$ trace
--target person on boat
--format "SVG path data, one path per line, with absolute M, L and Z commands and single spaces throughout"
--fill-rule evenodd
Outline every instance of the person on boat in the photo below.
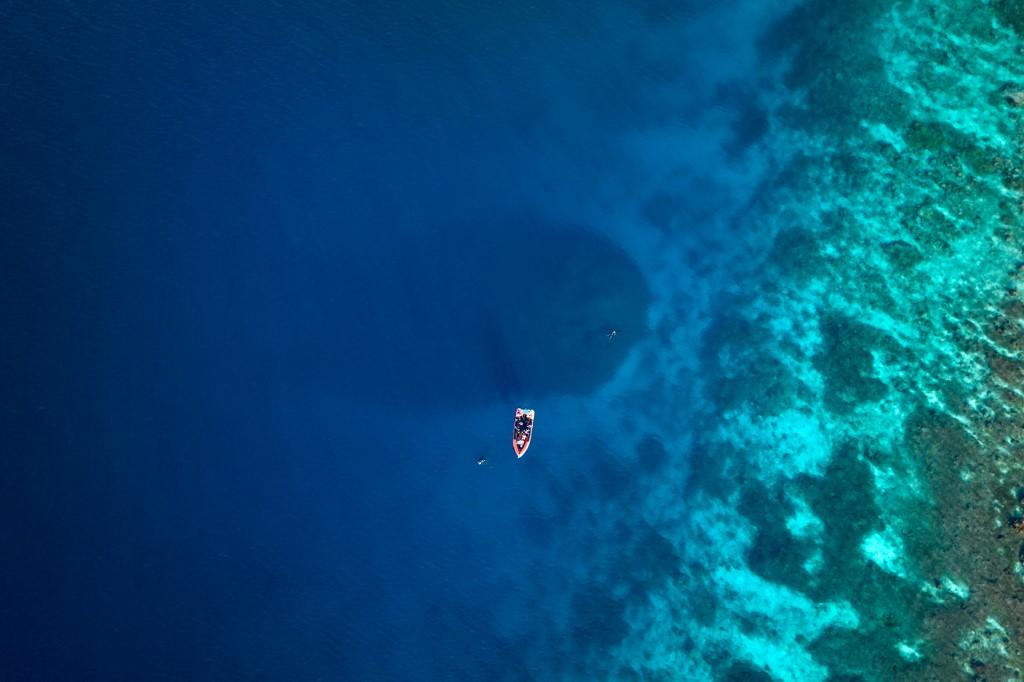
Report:
M 517 437 L 524 437 L 529 434 L 530 428 L 530 422 L 527 415 L 523 414 L 517 419 L 516 426 Z
M 532 436 L 533 424 L 534 410 L 525 410 L 521 408 L 517 408 L 513 426 L 513 448 L 518 458 L 521 458 L 529 447 Z

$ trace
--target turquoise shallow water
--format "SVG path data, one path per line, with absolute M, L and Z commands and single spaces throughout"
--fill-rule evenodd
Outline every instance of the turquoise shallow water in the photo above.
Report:
M 618 513 L 595 504 L 594 529 L 627 526 L 648 570 L 618 564 L 619 546 L 587 546 L 588 558 L 605 569 L 586 573 L 594 609 L 616 610 L 625 625 L 606 640 L 581 645 L 590 674 L 620 678 L 765 680 L 1020 679 L 1020 619 L 1012 605 L 1021 588 L 1019 443 L 1021 307 L 1016 300 L 1020 262 L 1020 37 L 1014 30 L 1018 8 L 1009 3 L 982 5 L 910 3 L 803 4 L 760 38 L 761 48 L 786 64 L 772 86 L 748 95 L 766 112 L 770 134 L 745 167 L 763 171 L 746 204 L 733 203 L 718 233 L 726 243 L 703 305 L 674 306 L 680 280 L 656 279 L 653 321 L 659 339 L 671 338 L 676 349 L 639 349 L 635 372 L 655 372 L 646 394 L 623 389 L 612 405 L 643 401 L 650 415 L 668 414 L 666 421 L 626 428 L 640 436 L 646 426 L 661 434 L 668 453 L 687 452 L 653 476 L 634 480 Z M 625 457 L 623 471 L 642 459 L 642 441 L 634 458 Z
M 752 201 L 731 217 L 734 256 L 743 260 L 708 308 L 698 366 L 690 376 L 698 388 L 685 471 L 650 484 L 638 515 L 670 539 L 680 557 L 673 578 L 650 588 L 623 612 L 631 626 L 619 649 L 622 668 L 673 679 L 883 680 L 896 679 L 1020 679 L 1020 616 L 1011 605 L 1021 588 L 1016 521 L 1019 517 L 1020 306 L 1016 299 L 1021 253 L 1019 175 L 1021 137 L 1016 95 L 1021 79 L 1016 6 L 912 3 L 803 4 L 761 40 L 765 49 L 791 60 L 776 90 L 763 95 L 771 115 L 767 172 Z M 671 507 L 681 490 L 686 512 Z

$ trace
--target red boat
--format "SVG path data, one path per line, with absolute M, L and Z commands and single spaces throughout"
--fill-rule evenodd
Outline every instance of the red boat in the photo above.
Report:
M 535 411 L 531 409 L 525 410 L 517 407 L 515 415 L 513 434 L 513 448 L 518 458 L 520 458 L 525 454 L 531 443 L 534 424 Z

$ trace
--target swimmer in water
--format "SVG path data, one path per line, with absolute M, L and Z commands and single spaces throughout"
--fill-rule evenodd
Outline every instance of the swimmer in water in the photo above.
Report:
M 617 336 L 618 332 L 618 330 L 614 329 L 610 329 L 606 335 L 606 336 L 609 342 L 613 341 L 616 336 Z
M 477 463 L 479 465 L 484 465 L 487 461 L 487 460 L 486 456 L 482 456 L 478 458 Z

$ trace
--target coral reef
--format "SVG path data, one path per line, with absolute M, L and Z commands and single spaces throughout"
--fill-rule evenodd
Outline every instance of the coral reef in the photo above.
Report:
M 648 393 L 661 403 L 686 406 L 675 408 L 675 431 L 665 429 L 672 416 L 644 431 L 638 458 L 650 475 L 632 492 L 635 542 L 656 569 L 642 575 L 622 565 L 598 581 L 617 596 L 603 635 L 581 655 L 606 679 L 923 680 L 1021 680 L 1024 669 L 1024 464 L 1024 307 L 1023 128 L 1020 120 L 1024 10 L 1018 2 L 833 3 L 815 0 L 795 9 L 762 40 L 761 50 L 790 59 L 779 86 L 749 104 L 771 120 L 760 143 L 770 161 L 765 179 L 727 222 L 736 242 L 728 279 L 706 301 L 698 350 L 668 366 Z M 663 226 L 676 224 L 675 205 L 663 191 L 646 207 L 647 219 Z M 664 313 L 665 329 L 688 321 Z M 613 560 L 590 546 L 601 565 Z M 681 339 L 674 331 L 662 331 L 658 339 Z

